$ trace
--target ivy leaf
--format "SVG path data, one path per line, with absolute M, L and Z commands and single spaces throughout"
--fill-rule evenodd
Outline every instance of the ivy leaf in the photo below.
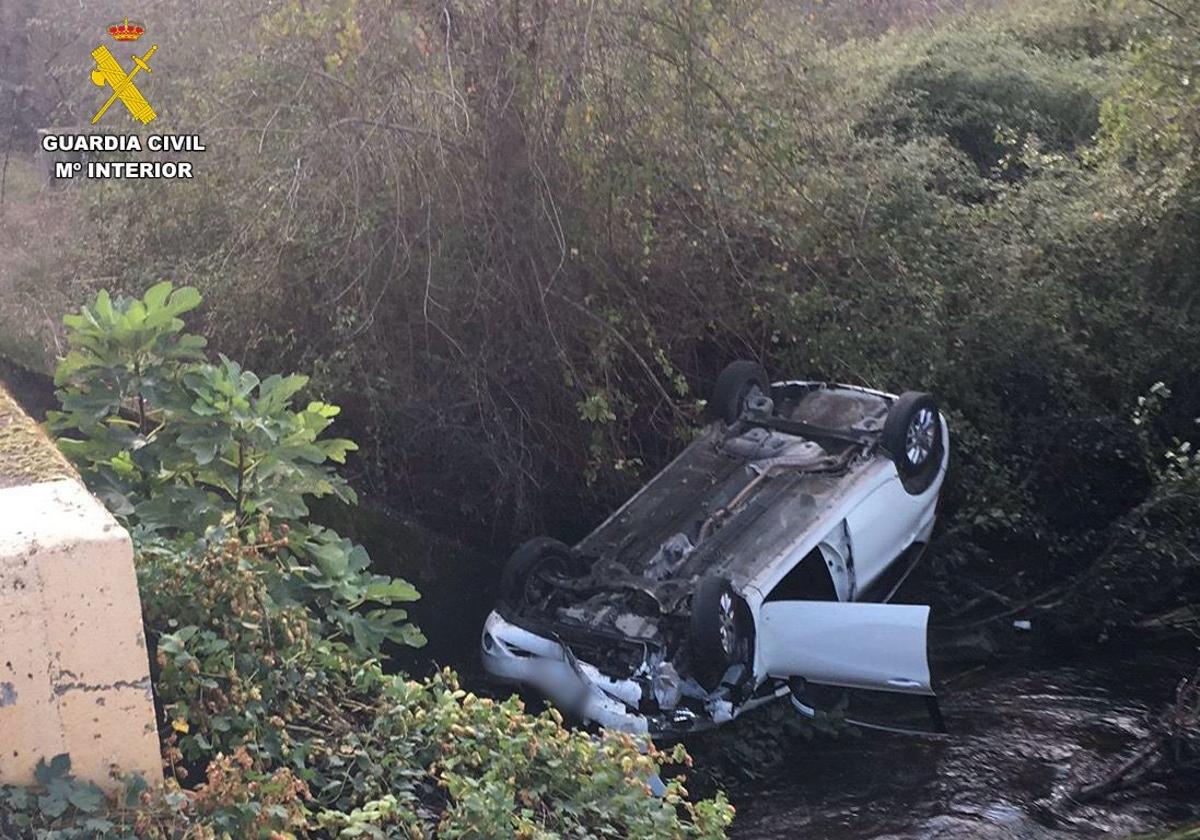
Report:
M 145 779 L 139 775 L 133 775 L 126 783 L 122 795 L 123 803 L 126 808 L 136 807 L 140 802 L 142 793 L 148 789 L 148 785 Z
M 69 776 L 71 764 L 69 754 L 61 753 L 54 756 L 47 765 L 44 759 L 38 760 L 35 770 L 35 778 L 39 785 L 47 788 L 55 779 L 62 779 Z
M 101 790 L 93 783 L 75 784 L 67 795 L 68 800 L 75 808 L 84 813 L 95 813 L 105 804 L 106 798 Z
M 58 790 L 39 796 L 38 801 L 39 811 L 45 816 L 51 819 L 56 819 L 64 814 L 67 810 L 70 804 L 63 792 Z

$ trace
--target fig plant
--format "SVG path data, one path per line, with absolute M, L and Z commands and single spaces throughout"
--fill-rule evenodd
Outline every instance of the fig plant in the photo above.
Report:
M 425 638 L 398 605 L 418 599 L 417 589 L 405 581 L 373 573 L 366 549 L 309 520 L 308 500 L 330 496 L 351 504 L 357 495 L 336 469 L 356 447 L 353 441 L 325 436 L 340 408 L 318 400 L 296 404 L 309 379 L 301 375 L 259 377 L 223 355 L 213 364 L 204 357 L 205 339 L 186 331 L 182 316 L 202 303 L 198 291 L 163 281 L 139 297 L 112 297 L 102 290 L 92 304 L 65 318 L 70 349 L 57 368 L 55 380 L 63 410 L 51 413 L 49 424 L 89 485 L 140 541 L 189 539 L 198 547 L 254 537 L 255 523 L 264 515 L 288 531 L 287 545 L 276 556 L 287 572 L 280 580 L 280 595 L 317 607 L 332 639 L 348 639 L 371 656 L 380 654 L 384 642 L 420 647 Z

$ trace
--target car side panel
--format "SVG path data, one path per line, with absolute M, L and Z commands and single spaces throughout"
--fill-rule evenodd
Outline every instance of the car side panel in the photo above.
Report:
M 893 463 L 889 460 L 882 465 L 886 477 L 851 510 L 846 518 L 851 541 L 858 591 L 866 590 L 915 540 L 928 538 L 945 473 L 948 455 L 948 435 L 943 422 L 943 459 L 937 478 L 926 491 L 918 495 L 911 495 L 905 490 Z
M 891 465 L 883 456 L 877 456 L 867 463 L 856 465 L 848 476 L 811 476 L 808 481 L 824 481 L 837 490 L 826 494 L 826 500 L 804 524 L 803 528 L 779 529 L 774 550 L 761 552 L 742 566 L 747 570 L 740 575 L 736 569 L 730 574 L 736 588 L 752 588 L 763 594 L 771 592 L 784 576 L 829 534 L 830 530 L 838 525 L 886 480 L 886 471 Z M 849 558 L 856 566 L 856 590 L 862 587 L 861 581 L 857 580 L 857 560 L 851 545 Z
M 869 587 L 905 549 L 916 535 L 924 518 L 923 514 L 930 508 L 934 500 L 925 496 L 912 496 L 904 490 L 893 466 L 889 463 L 890 477 L 878 487 L 847 515 L 846 521 L 851 541 L 857 585 L 861 590 Z

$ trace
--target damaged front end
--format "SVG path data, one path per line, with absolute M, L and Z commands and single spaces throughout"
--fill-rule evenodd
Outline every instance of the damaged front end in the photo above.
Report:
M 489 673 L 500 679 L 531 686 L 545 695 L 564 711 L 604 727 L 636 734 L 680 735 L 710 727 L 720 715 L 720 709 L 705 710 L 706 693 L 691 681 L 681 680 L 671 663 L 660 658 L 645 662 L 627 678 L 615 678 L 604 673 L 594 665 L 577 657 L 569 645 L 527 630 L 508 621 L 496 611 L 486 621 L 483 633 L 484 664 Z M 687 703 L 682 702 L 685 689 L 691 694 Z
M 618 563 L 600 561 L 588 566 L 578 561 L 569 548 L 543 539 L 519 549 L 516 566 L 529 565 L 520 581 L 506 580 L 500 606 L 486 620 L 481 639 L 485 670 L 497 678 L 535 687 L 566 712 L 609 728 L 658 735 L 680 735 L 713 725 L 732 715 L 733 699 L 728 690 L 708 691 L 675 663 L 687 661 L 689 582 L 670 577 L 691 551 L 690 541 L 682 535 L 667 542 L 642 575 L 636 577 Z M 531 556 L 526 565 L 522 552 Z
M 481 639 L 485 669 L 497 678 L 534 687 L 566 712 L 605 727 L 638 734 L 672 738 L 714 727 L 773 700 L 802 690 L 808 683 L 933 697 L 927 655 L 928 606 L 808 601 L 782 601 L 759 604 L 757 630 L 762 635 L 756 657 L 748 651 L 737 651 L 728 667 L 722 662 L 717 679 L 708 681 L 694 654 L 695 639 L 676 617 L 664 616 L 657 622 L 632 612 L 619 596 L 595 596 L 560 613 L 560 618 L 506 616 L 504 607 L 488 616 Z M 703 599 L 703 583 L 692 600 Z M 756 665 L 763 671 L 757 678 L 752 671 Z
M 606 728 L 658 737 L 677 737 L 707 729 L 732 719 L 739 713 L 787 693 L 782 688 L 756 698 L 744 696 L 735 682 L 708 692 L 690 677 L 682 677 L 672 662 L 656 650 L 647 646 L 645 658 L 625 677 L 615 677 L 577 655 L 573 647 L 558 637 L 553 639 L 510 622 L 496 610 L 486 620 L 482 636 L 483 659 L 486 670 L 497 679 L 530 686 L 546 696 L 563 711 Z

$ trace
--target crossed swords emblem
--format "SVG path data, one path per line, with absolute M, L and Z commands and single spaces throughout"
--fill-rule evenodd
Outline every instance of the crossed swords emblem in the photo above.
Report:
M 112 94 L 91 120 L 92 124 L 96 124 L 116 100 L 120 100 L 134 118 L 146 125 L 157 117 L 156 113 L 133 83 L 133 78 L 141 71 L 152 72 L 147 62 L 159 48 L 155 44 L 141 57 L 133 55 L 134 67 L 127 75 L 117 60 L 105 46 L 101 45 L 91 53 L 97 65 L 91 72 L 91 79 L 94 84 L 100 87 L 107 85 L 112 88 Z

